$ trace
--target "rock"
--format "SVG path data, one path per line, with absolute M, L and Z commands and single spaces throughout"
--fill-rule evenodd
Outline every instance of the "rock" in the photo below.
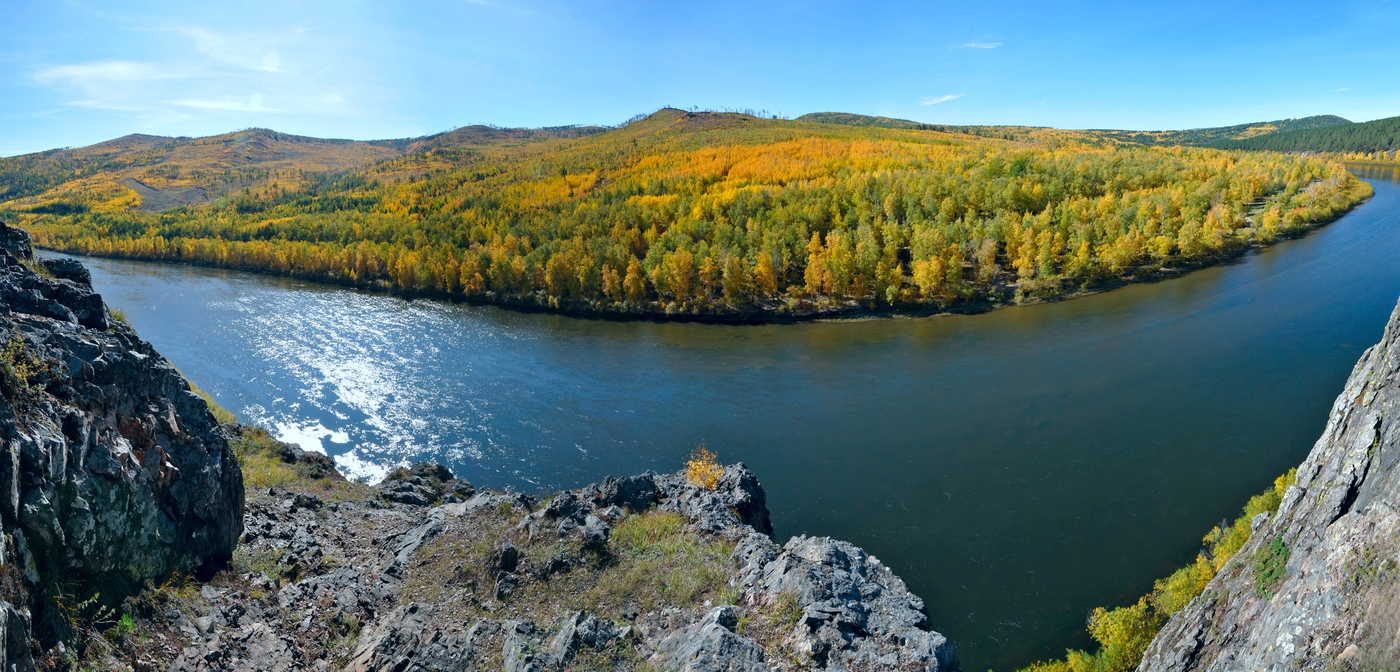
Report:
M 757 644 L 734 633 L 721 623 L 728 620 L 728 615 L 716 613 L 724 609 L 732 611 L 732 607 L 722 607 L 711 611 L 706 617 L 697 623 L 670 634 L 659 643 L 657 656 L 666 669 L 679 670 L 683 672 L 767 672 L 768 668 L 762 650 Z
M 542 650 L 541 638 L 544 633 L 528 621 L 506 621 L 503 628 L 504 633 L 503 654 L 505 672 L 543 672 L 554 666 L 554 661 L 546 654 L 538 653 Z
M 424 462 L 414 465 L 409 469 L 400 468 L 393 471 L 375 487 L 379 490 L 380 497 L 388 501 L 416 506 L 428 506 L 437 502 L 451 500 L 457 502 L 465 501 L 471 497 L 475 489 L 465 480 L 455 479 L 451 471 L 444 465 Z
M 1345 654 L 1347 669 L 1380 669 L 1390 666 L 1400 650 L 1394 639 L 1400 611 L 1400 544 L 1394 533 L 1400 529 L 1400 309 L 1396 307 L 1380 342 L 1362 355 L 1331 410 L 1325 431 L 1298 469 L 1296 485 L 1288 488 L 1275 515 L 1252 519 L 1252 537 L 1191 603 L 1173 615 L 1147 648 L 1139 671 L 1324 669 Z M 1256 558 L 1277 543 L 1288 550 L 1283 579 L 1273 586 L 1262 586 L 1255 574 Z
M 345 670 L 356 672 L 368 672 L 386 669 L 405 669 L 397 664 L 411 660 L 420 648 L 425 623 L 434 609 L 431 605 L 425 606 L 412 603 L 405 606 L 397 608 L 379 622 L 367 636 L 362 636 Z
M 597 488 L 595 498 L 596 506 L 603 507 L 613 506 L 625 507 L 634 513 L 644 511 L 654 505 L 657 499 L 657 488 L 654 476 L 650 473 L 618 479 L 608 477 Z
M 85 270 L 71 259 L 44 263 L 56 278 L 41 277 L 21 261 L 35 258 L 26 232 L 0 224 L 0 333 L 22 345 L 19 353 L 35 372 L 27 382 L 12 378 L 3 385 L 0 409 L 0 515 L 5 533 L 14 538 L 31 582 L 81 585 L 115 607 L 147 581 L 177 572 L 205 575 L 227 563 L 242 532 L 244 497 L 241 469 L 207 406 L 169 362 L 122 324 L 110 324 L 102 297 L 92 292 Z M 15 616 L 31 605 L 11 603 L 4 619 L 7 662 L 22 670 L 32 665 L 27 640 L 32 637 L 47 649 L 58 643 L 50 639 L 63 631 L 45 625 L 36 633 L 26 619 Z
M 31 238 L 27 231 L 14 227 L 9 226 L 0 221 L 0 248 L 19 260 L 32 260 L 34 256 Z
M 794 537 L 774 556 L 775 547 L 763 543 L 763 537 L 751 533 L 736 546 L 734 556 L 741 569 L 737 581 L 771 601 L 783 593 L 794 597 L 802 613 L 793 635 L 798 648 L 812 659 L 817 668 L 858 669 L 864 667 L 889 665 L 927 670 L 959 670 L 953 648 L 941 634 L 929 630 L 923 600 L 909 592 L 901 579 L 861 549 L 849 543 L 828 538 Z
M 4 646 L 0 654 L 0 659 L 3 663 L 5 672 L 33 672 L 35 667 L 31 650 L 29 634 L 32 628 L 26 615 L 21 613 L 9 602 L 0 601 L 0 645 Z
M 564 663 L 568 662 L 574 654 L 583 648 L 602 649 L 619 637 L 619 631 L 612 622 L 601 620 L 586 612 L 581 611 L 568 618 L 551 642 L 549 651 L 554 660 Z
M 501 571 L 498 575 L 495 584 L 494 593 L 496 600 L 505 600 L 519 586 L 519 577 L 512 573 Z
M 376 597 L 380 599 L 389 598 L 396 594 L 402 579 L 402 570 L 415 551 L 425 543 L 440 535 L 445 527 L 445 511 L 441 508 L 435 508 L 429 513 L 425 522 L 390 540 L 387 563 L 381 572 L 379 580 L 374 590 Z
M 737 532 L 740 526 L 746 525 L 771 538 L 773 532 L 766 505 L 765 494 L 754 473 L 741 463 L 725 467 L 717 487 L 712 491 L 689 482 L 683 472 L 655 477 L 661 508 L 682 513 L 691 519 L 699 530 L 715 533 L 730 531 Z
M 61 258 L 59 259 L 44 259 L 41 263 L 46 270 L 57 278 L 71 281 L 90 290 L 92 288 L 90 272 L 78 261 L 74 259 Z
M 506 572 L 514 572 L 518 566 L 519 556 L 519 551 L 514 545 L 508 542 L 504 542 L 496 553 L 498 560 L 497 567 L 499 571 Z

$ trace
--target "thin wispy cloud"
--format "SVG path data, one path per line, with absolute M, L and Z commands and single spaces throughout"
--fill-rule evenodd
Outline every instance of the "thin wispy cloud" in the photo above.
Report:
M 1338 88 L 1334 90 L 1337 92 L 1344 92 L 1352 90 L 1350 87 L 1342 87 L 1344 88 Z
M 934 97 L 926 97 L 921 100 L 919 104 L 922 106 L 927 106 L 936 105 L 954 100 L 965 96 L 965 93 L 959 93 L 955 94 L 950 94 Z
M 301 31 L 298 29 L 288 36 L 274 36 L 254 34 L 230 35 L 202 28 L 184 28 L 177 31 L 194 40 L 196 50 L 219 62 L 245 69 L 266 72 L 278 72 L 281 65 L 280 55 L 275 48 L 276 43 L 285 41 Z
M 31 72 L 31 81 L 64 95 L 66 107 L 130 112 L 144 120 L 190 117 L 190 115 L 239 113 L 348 114 L 355 111 L 345 97 L 343 83 L 325 81 L 324 74 L 306 67 L 307 46 L 302 39 L 306 34 L 301 28 L 235 32 L 198 27 L 173 27 L 150 29 L 147 34 L 165 37 L 173 55 L 166 61 L 110 60 L 48 65 Z
M 66 82 L 82 86 L 110 82 L 128 82 L 176 77 L 181 76 L 155 64 L 150 63 L 116 60 L 54 66 L 39 69 L 34 75 L 35 79 L 42 83 Z
M 189 108 L 246 112 L 284 112 L 284 110 L 266 107 L 263 100 L 263 95 L 255 94 L 245 100 L 233 96 L 210 100 L 192 99 L 186 99 L 169 101 L 173 105 Z
M 994 49 L 1002 45 L 1002 42 L 985 42 L 975 41 L 973 42 L 968 42 L 960 45 L 956 48 L 963 49 Z

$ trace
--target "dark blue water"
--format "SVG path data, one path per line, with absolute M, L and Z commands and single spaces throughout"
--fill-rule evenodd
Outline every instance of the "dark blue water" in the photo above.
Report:
M 968 670 L 1006 669 L 1091 644 L 1082 626 L 1094 606 L 1132 603 L 1158 578 L 1193 559 L 1203 534 L 1306 455 L 1356 358 L 1377 339 L 1400 291 L 1400 185 L 1375 174 L 1376 198 L 1345 218 L 1311 235 L 1187 276 L 1061 303 L 1004 309 L 986 315 L 773 326 L 728 326 L 592 321 L 371 294 L 258 275 L 161 264 L 88 259 L 97 289 L 185 373 L 237 413 L 304 445 L 328 451 L 348 473 L 371 476 L 400 461 L 439 458 L 478 485 L 524 489 L 581 485 L 611 474 L 676 469 L 701 440 L 726 461 L 744 461 L 761 476 L 779 535 L 828 534 L 862 545 L 898 571 L 927 602 L 933 624 L 954 641 Z

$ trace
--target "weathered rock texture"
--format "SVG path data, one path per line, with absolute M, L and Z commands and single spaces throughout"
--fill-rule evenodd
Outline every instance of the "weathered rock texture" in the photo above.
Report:
M 102 600 L 114 604 L 145 582 L 174 572 L 199 573 L 230 559 L 242 530 L 243 486 L 239 467 L 205 402 L 191 391 L 179 372 L 127 327 L 113 321 L 80 265 L 64 262 L 47 264 L 46 275 L 39 274 L 27 233 L 0 224 L 0 343 L 5 344 L 0 369 L 0 516 L 3 520 L 3 571 L 22 574 L 1 582 L 0 625 L 5 670 L 33 668 L 32 640 L 46 647 L 72 636 L 55 600 L 76 603 L 100 592 Z
M 338 492 L 338 501 L 325 501 L 295 485 L 250 494 L 243 543 L 234 566 L 253 570 L 222 574 L 202 589 L 199 597 L 152 619 L 165 624 L 151 631 L 171 642 L 173 655 L 153 653 L 152 666 L 180 670 L 342 670 L 424 672 L 666 669 L 691 671 L 846 670 L 958 670 L 951 645 L 929 627 L 923 604 L 890 570 L 853 545 L 829 539 L 798 537 L 781 547 L 773 542 L 764 493 L 753 473 L 739 464 L 726 467 L 716 489 L 697 487 L 679 474 L 641 474 L 554 494 L 544 506 L 530 496 L 476 489 L 436 465 L 421 465 L 397 472 L 374 488 Z M 645 608 L 563 607 L 539 593 L 580 588 L 565 578 L 616 561 L 609 538 L 625 520 L 652 511 L 677 513 L 691 534 L 735 550 L 718 558 L 732 605 L 676 602 Z M 774 612 L 776 602 L 787 604 L 791 618 L 767 629 L 754 626 L 758 614 Z M 452 554 L 469 547 L 490 549 L 473 560 L 488 570 L 474 575 Z M 427 578 L 444 589 L 432 600 L 421 598 Z
M 1300 467 L 1296 484 L 1287 491 L 1278 512 L 1270 519 L 1258 520 L 1250 541 L 1209 584 L 1204 593 L 1175 615 L 1154 640 L 1139 668 L 1141 672 L 1200 670 L 1397 669 L 1400 649 L 1400 310 L 1396 308 L 1380 342 L 1362 356 L 1333 407 L 1324 433 Z M 1288 549 L 1283 580 L 1271 585 L 1264 576 L 1262 559 L 1281 556 L 1280 547 Z

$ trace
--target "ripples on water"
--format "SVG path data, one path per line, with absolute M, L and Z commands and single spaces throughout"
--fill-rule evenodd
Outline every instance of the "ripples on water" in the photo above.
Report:
M 706 441 L 725 461 L 746 461 L 764 482 L 778 535 L 818 534 L 850 539 L 883 559 L 927 600 L 932 623 L 956 643 L 967 669 L 1009 668 L 1091 644 L 1083 632 L 1084 616 L 1094 606 L 1132 603 L 1159 577 L 1194 558 L 1202 534 L 1306 454 L 1356 357 L 1377 338 L 1400 289 L 1400 187 L 1381 181 L 1374 202 L 1314 235 L 1183 277 L 1061 303 L 1000 310 L 986 315 L 747 327 L 593 321 L 376 295 L 268 277 L 170 265 L 87 259 L 97 289 L 176 365 L 230 409 L 296 443 L 330 453 L 345 472 L 373 480 L 395 463 L 435 457 L 478 485 L 524 489 L 579 486 L 610 474 L 676 469 L 697 442 Z

